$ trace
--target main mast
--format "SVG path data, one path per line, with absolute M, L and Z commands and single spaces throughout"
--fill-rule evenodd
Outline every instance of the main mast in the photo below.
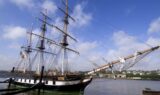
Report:
M 46 30 L 46 22 L 47 18 L 46 15 L 43 15 L 44 22 L 43 23 L 41 28 L 41 32 L 40 36 L 41 36 L 39 41 L 40 41 L 38 48 L 40 51 L 40 64 L 38 64 L 38 74 L 40 71 L 40 69 L 43 65 L 44 67 L 44 55 L 43 51 L 45 48 L 45 39 L 44 39 L 47 28 Z
M 62 45 L 63 49 L 62 53 L 63 51 L 63 57 L 61 65 L 61 74 L 64 75 L 64 67 L 65 65 L 67 70 L 68 69 L 67 65 L 68 65 L 67 50 L 66 49 L 69 44 L 68 45 L 67 34 L 66 36 L 67 33 L 69 21 L 68 20 L 68 0 L 66 0 L 65 5 L 66 8 L 65 9 L 64 24 L 63 32 L 64 30 L 65 34 L 63 34 L 63 36 L 62 40 L 60 44 Z

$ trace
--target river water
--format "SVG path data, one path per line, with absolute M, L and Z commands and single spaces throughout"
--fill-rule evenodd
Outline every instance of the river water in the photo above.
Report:
M 85 95 L 142 95 L 142 90 L 144 90 L 146 88 L 150 88 L 154 90 L 160 90 L 160 81 L 156 81 L 140 80 L 121 80 L 117 79 L 119 80 L 107 79 L 95 79 L 85 90 Z
M 160 81 L 141 80 L 123 80 L 119 79 L 115 80 L 111 79 L 106 79 L 102 78 L 104 79 L 94 79 L 86 88 L 83 95 L 142 95 L 142 90 L 144 90 L 146 88 L 150 88 L 154 90 L 160 90 Z M 72 92 L 73 93 L 55 92 L 46 92 L 43 94 L 40 95 L 81 95 L 83 94 Z M 18 94 L 20 95 L 36 95 L 34 91 L 34 94 L 31 94 L 31 92 L 28 94 L 29 93 Z M 0 84 L 0 89 L 4 88 L 8 85 L 4 84 Z M 2 80 L 1 78 L 0 80 Z

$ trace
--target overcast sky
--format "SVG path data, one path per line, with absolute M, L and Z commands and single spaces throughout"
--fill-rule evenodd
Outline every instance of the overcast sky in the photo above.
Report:
M 149 48 L 145 43 L 149 44 L 153 46 L 160 45 L 160 5 L 160 0 L 69 0 L 70 13 L 76 20 L 76 22 L 70 21 L 70 25 L 69 27 L 72 35 L 78 39 L 78 43 L 76 43 L 75 48 L 80 52 L 80 56 L 71 56 L 70 62 L 73 66 L 76 71 L 76 69 L 85 70 L 90 70 L 94 67 L 88 60 L 94 61 L 98 64 L 105 64 L 102 60 L 103 57 L 109 61 L 122 57 L 140 50 Z M 61 27 L 61 23 L 63 15 L 58 9 L 58 7 L 64 7 L 60 0 L 0 0 L 0 62 L 0 70 L 9 70 L 18 62 L 18 58 L 21 45 L 25 44 L 26 31 L 30 29 L 33 22 L 33 31 L 37 32 L 39 30 L 38 26 L 40 25 L 36 17 L 40 17 L 40 12 L 43 8 L 48 10 L 48 15 L 53 19 L 52 23 L 57 25 Z M 160 69 L 160 55 L 160 51 L 158 51 L 151 54 L 151 55 L 144 59 L 142 63 L 136 65 L 135 68 L 148 70 L 155 69 Z M 54 35 L 53 29 L 52 31 L 48 31 Z

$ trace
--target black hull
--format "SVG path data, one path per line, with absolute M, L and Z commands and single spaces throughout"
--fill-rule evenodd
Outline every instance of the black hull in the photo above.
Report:
M 86 82 L 82 82 L 77 84 L 69 85 L 64 85 L 60 86 L 56 85 L 45 85 L 42 87 L 41 88 L 41 89 L 53 91 L 84 91 L 85 87 L 92 81 L 92 77 L 90 80 Z M 35 85 L 35 84 L 22 83 L 20 82 L 13 81 L 12 84 L 19 86 L 27 87 L 31 87 Z

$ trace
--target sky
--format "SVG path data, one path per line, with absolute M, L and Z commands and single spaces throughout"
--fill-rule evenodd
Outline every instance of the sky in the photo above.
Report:
M 160 45 L 160 5 L 160 0 L 69 0 L 70 11 L 70 15 L 75 18 L 76 22 L 70 21 L 69 30 L 71 35 L 75 37 L 79 41 L 75 43 L 71 41 L 71 44 L 75 44 L 75 48 L 80 52 L 80 56 L 70 55 L 69 61 L 74 69 L 85 70 L 90 70 L 94 68 L 89 60 L 101 65 L 106 63 L 101 59 L 105 58 L 108 62 L 133 53 L 139 50 L 150 48 L 147 44 L 153 46 Z M 56 25 L 62 27 L 62 22 L 63 14 L 59 11 L 58 7 L 64 8 L 64 6 L 60 0 L 0 0 L 0 62 L 0 70 L 10 70 L 18 61 L 19 57 L 20 47 L 25 44 L 26 40 L 26 31 L 30 30 L 33 25 L 33 32 L 39 33 L 40 27 L 40 22 L 35 18 L 41 16 L 39 12 L 47 8 L 47 13 L 52 19 L 51 23 Z M 160 51 L 158 50 L 145 58 L 141 63 L 138 64 L 133 68 L 141 70 L 155 70 L 160 69 L 159 59 L 160 57 Z M 48 34 L 51 33 L 50 37 L 52 38 L 57 34 L 54 29 L 49 29 Z

